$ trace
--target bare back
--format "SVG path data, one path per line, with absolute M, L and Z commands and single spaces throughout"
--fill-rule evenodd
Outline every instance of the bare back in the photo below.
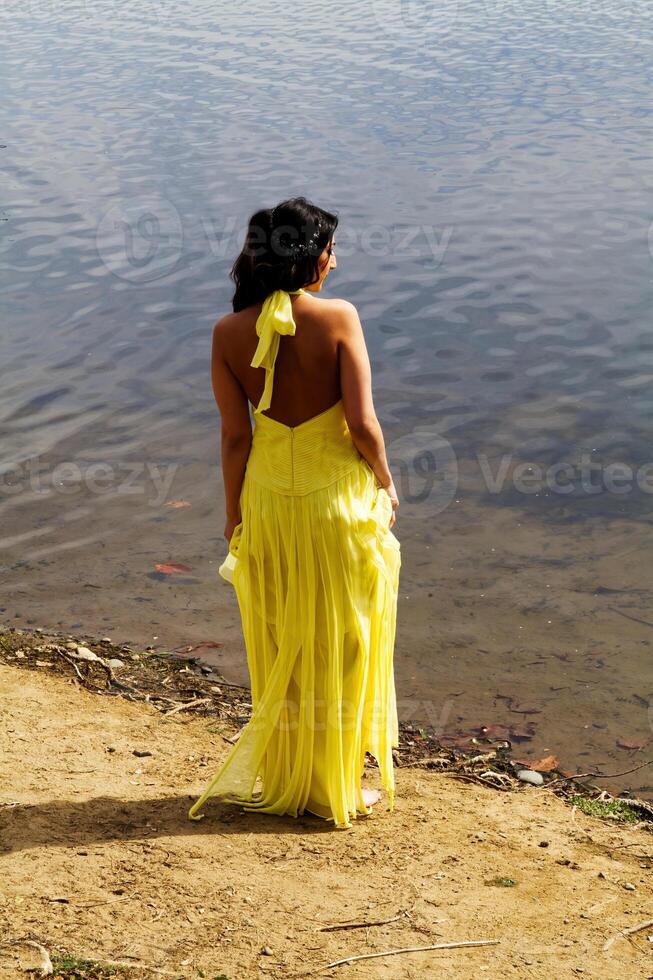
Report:
M 343 334 L 342 301 L 335 299 L 318 299 L 308 292 L 291 297 L 296 334 L 281 337 L 275 365 L 274 383 L 270 407 L 264 414 L 283 424 L 293 427 L 299 425 L 334 405 L 342 396 L 339 357 L 339 347 Z M 231 314 L 223 320 L 223 347 L 225 360 L 251 403 L 258 404 L 264 387 L 264 370 L 250 366 L 257 345 L 256 322 L 263 306 L 259 303 L 237 313 Z

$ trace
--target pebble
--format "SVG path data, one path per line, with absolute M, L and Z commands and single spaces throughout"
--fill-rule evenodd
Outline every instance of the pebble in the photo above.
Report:
M 97 654 L 92 651 L 88 648 L 83 646 L 77 646 L 76 649 L 77 656 L 83 659 L 91 661 L 100 659 Z
M 147 750 L 133 750 L 132 754 L 138 757 L 143 757 L 152 756 L 152 752 L 151 752 Z
M 113 669 L 119 668 L 123 666 L 124 662 L 119 659 L 115 658 L 108 661 L 108 665 Z
M 540 773 L 532 770 L 519 770 L 517 773 L 517 777 L 522 781 L 529 783 L 533 785 L 540 786 L 544 784 L 544 778 Z
M 634 884 L 630 883 L 624 883 L 623 887 L 626 890 L 632 891 L 636 890 L 636 886 Z
M 261 955 L 270 956 L 274 955 L 272 949 L 268 946 L 264 946 L 261 950 Z

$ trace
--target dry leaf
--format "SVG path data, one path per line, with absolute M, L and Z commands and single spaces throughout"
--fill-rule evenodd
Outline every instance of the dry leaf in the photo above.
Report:
M 539 772 L 549 772 L 558 769 L 558 761 L 554 755 L 550 755 L 538 761 L 526 760 L 514 760 L 515 764 L 522 765 L 528 769 Z
M 650 740 L 651 739 L 640 742 L 618 738 L 616 741 L 616 745 L 621 748 L 629 750 L 639 750 L 645 747 L 649 744 Z

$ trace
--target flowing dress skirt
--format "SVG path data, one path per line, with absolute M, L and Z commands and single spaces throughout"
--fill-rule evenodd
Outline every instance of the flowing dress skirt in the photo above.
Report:
M 252 445 L 241 493 L 241 522 L 235 529 L 220 574 L 233 584 L 240 609 L 252 691 L 253 715 L 221 768 L 188 813 L 191 820 L 211 795 L 259 812 L 296 815 L 309 811 L 347 829 L 355 816 L 372 812 L 363 801 L 361 783 L 366 751 L 376 758 L 391 810 L 394 794 L 392 749 L 399 743 L 393 663 L 401 545 L 388 526 L 392 508 L 387 492 L 377 487 L 373 471 L 354 446 L 341 401 L 299 426 L 289 427 L 264 415 L 256 415 Z

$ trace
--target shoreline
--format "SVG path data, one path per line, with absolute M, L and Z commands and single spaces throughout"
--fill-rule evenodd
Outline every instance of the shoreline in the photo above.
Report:
M 0 629 L 0 681 L 4 727 L 10 735 L 2 760 L 0 915 L 0 973 L 17 978 L 47 953 L 58 977 L 160 976 L 237 978 L 264 974 L 276 978 L 343 975 L 339 964 L 344 959 L 351 978 L 479 975 L 527 978 L 588 973 L 598 978 L 650 973 L 650 889 L 652 806 L 614 799 L 565 778 L 545 786 L 528 785 L 513 777 L 511 761 L 495 747 L 466 758 L 401 730 L 394 813 L 382 802 L 344 834 L 315 818 L 254 815 L 209 799 L 203 822 L 188 821 L 187 808 L 226 755 L 249 710 L 248 690 L 224 683 L 197 660 L 117 645 L 87 636 Z M 371 759 L 364 777 L 373 787 L 379 775 Z
M 0 625 L 0 662 L 22 669 L 46 670 L 68 676 L 86 689 L 99 695 L 118 696 L 151 704 L 164 713 L 181 712 L 214 720 L 227 728 L 219 734 L 227 743 L 233 744 L 251 715 L 250 687 L 226 681 L 215 667 L 188 653 L 175 653 L 148 647 L 139 650 L 131 642 L 115 643 L 108 637 L 49 630 L 41 627 L 5 627 Z M 575 773 L 561 767 L 552 755 L 541 761 L 538 768 L 515 758 L 510 741 L 504 738 L 473 738 L 474 748 L 445 746 L 433 731 L 404 721 L 399 718 L 399 747 L 393 751 L 395 771 L 406 768 L 443 773 L 504 792 L 516 791 L 526 783 L 542 788 L 547 788 L 563 799 L 583 797 L 590 801 L 598 797 L 629 804 L 645 819 L 653 819 L 653 804 L 636 798 L 626 790 L 615 796 L 590 779 L 613 779 L 624 774 Z M 96 659 L 80 659 L 75 652 L 80 646 Z M 377 769 L 376 761 L 367 754 L 366 768 Z M 189 685 L 189 673 L 192 677 L 192 689 Z

